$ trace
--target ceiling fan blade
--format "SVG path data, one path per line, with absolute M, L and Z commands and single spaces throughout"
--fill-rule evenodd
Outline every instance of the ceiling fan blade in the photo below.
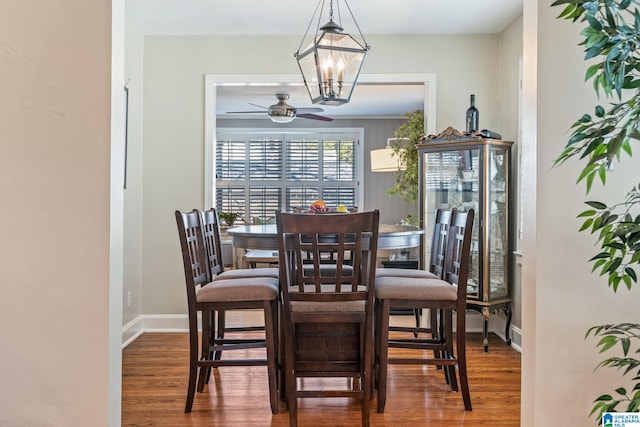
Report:
M 250 105 L 252 105 L 256 107 L 262 108 L 268 110 L 268 107 L 265 107 L 257 104 L 251 103 L 247 103 Z
M 265 114 L 268 112 L 266 111 L 232 111 L 228 112 L 225 113 L 229 114 L 245 114 L 256 113 Z
M 321 108 L 315 107 L 312 107 L 308 108 L 295 108 L 297 114 L 316 113 L 325 111 Z
M 333 121 L 333 119 L 328 117 L 315 114 L 308 113 L 306 114 L 297 114 L 296 117 L 299 118 L 303 118 L 316 120 L 327 121 Z

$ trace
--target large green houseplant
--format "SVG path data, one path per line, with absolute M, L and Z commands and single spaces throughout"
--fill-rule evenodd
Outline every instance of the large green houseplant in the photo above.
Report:
M 407 121 L 398 127 L 394 133 L 396 140 L 392 146 L 394 157 L 398 158 L 398 163 L 403 165 L 403 169 L 398 171 L 395 184 L 387 190 L 387 195 L 397 195 L 404 200 L 412 204 L 418 200 L 418 190 L 419 186 L 418 175 L 418 157 L 417 144 L 420 143 L 425 133 L 424 126 L 424 110 L 417 110 L 410 113 L 406 113 Z
M 632 155 L 631 144 L 640 141 L 640 21 L 639 0 L 555 0 L 551 6 L 565 6 L 559 17 L 584 24 L 581 34 L 585 39 L 580 43 L 586 51 L 585 59 L 593 63 L 586 70 L 586 80 L 592 80 L 595 91 L 607 99 L 606 105 L 597 105 L 592 114 L 586 113 L 572 125 L 572 133 L 566 146 L 555 162 L 558 166 L 570 158 L 577 157 L 584 165 L 577 182 L 584 182 L 588 194 L 597 179 L 604 185 L 612 162 Z M 591 258 L 592 270 L 607 278 L 608 285 L 615 293 L 622 283 L 629 290 L 636 284 L 640 259 L 640 185 L 633 185 L 625 199 L 609 204 L 595 200 L 587 201 L 588 209 L 579 214 L 583 221 L 580 231 L 594 234 L 597 238 L 598 253 Z M 586 337 L 596 337 L 601 352 L 617 349 L 622 355 L 607 358 L 596 366 L 614 368 L 624 376 L 631 373 L 632 390 L 622 386 L 596 398 L 590 416 L 594 416 L 600 424 L 602 412 L 609 411 L 636 412 L 640 410 L 640 361 L 637 357 L 639 352 L 640 325 L 633 322 L 594 326 L 587 331 Z

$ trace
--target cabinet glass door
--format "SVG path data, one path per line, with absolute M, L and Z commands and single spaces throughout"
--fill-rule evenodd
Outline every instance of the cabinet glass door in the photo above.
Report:
M 489 180 L 489 203 L 486 224 L 488 235 L 488 255 L 489 271 L 488 277 L 489 287 L 484 291 L 489 293 L 485 299 L 490 301 L 508 296 L 507 282 L 508 248 L 508 230 L 507 205 L 508 201 L 507 188 L 508 152 L 502 147 L 491 147 L 488 160 Z
M 422 160 L 424 169 L 423 180 L 423 216 L 426 229 L 425 260 L 430 260 L 431 240 L 435 218 L 435 213 L 438 208 L 451 208 L 466 209 L 473 208 L 476 212 L 473 231 L 474 235 L 471 251 L 471 258 L 467 292 L 477 296 L 479 292 L 479 279 L 480 267 L 479 263 L 478 226 L 480 216 L 478 208 L 481 200 L 480 173 L 480 149 L 467 149 L 465 150 L 449 150 L 434 152 L 424 152 Z
M 439 208 L 475 209 L 470 252 L 469 276 L 467 283 L 467 308 L 483 315 L 484 347 L 488 348 L 488 329 L 489 313 L 504 310 L 508 317 L 505 332 L 508 343 L 511 314 L 509 282 L 511 233 L 510 228 L 510 161 L 512 141 L 471 138 L 467 139 L 428 141 L 418 146 L 419 154 L 421 217 L 426 233 L 422 260 L 430 260 L 431 237 L 435 220 L 435 212 Z

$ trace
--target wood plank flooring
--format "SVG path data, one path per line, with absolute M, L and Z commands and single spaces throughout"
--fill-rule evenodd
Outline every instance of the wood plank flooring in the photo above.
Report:
M 188 337 L 186 333 L 145 333 L 123 350 L 122 426 L 288 426 L 288 413 L 283 402 L 280 414 L 271 415 L 267 390 L 266 367 L 224 367 L 217 370 L 203 393 L 197 393 L 192 413 L 184 414 L 188 366 Z M 385 414 L 375 413 L 375 397 L 372 403 L 371 426 L 520 426 L 520 355 L 495 336 L 491 334 L 489 353 L 483 353 L 481 334 L 468 334 L 468 369 L 473 412 L 464 411 L 461 394 L 450 391 L 444 380 L 442 372 L 433 367 L 400 365 L 389 365 L 388 395 Z M 299 426 L 360 426 L 359 402 L 348 399 L 299 399 Z

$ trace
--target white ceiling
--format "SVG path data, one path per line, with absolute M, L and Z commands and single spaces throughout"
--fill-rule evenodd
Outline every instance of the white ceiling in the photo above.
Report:
M 386 85 L 358 84 L 355 88 L 349 103 L 338 106 L 316 105 L 311 104 L 309 94 L 304 86 L 293 85 L 277 88 L 273 86 L 250 86 L 246 87 L 230 86 L 219 86 L 217 93 L 217 117 L 222 118 L 261 118 L 268 119 L 265 110 L 248 103 L 266 107 L 276 103 L 275 93 L 286 93 L 291 96 L 286 103 L 297 108 L 316 107 L 322 108 L 324 111 L 318 114 L 333 118 L 393 118 L 402 117 L 404 114 L 424 107 L 424 85 Z M 266 114 L 225 114 L 231 111 L 262 111 Z
M 144 34 L 155 35 L 288 35 L 303 34 L 317 4 L 317 0 L 125 0 L 127 20 Z M 376 34 L 493 34 L 502 32 L 522 11 L 522 0 L 349 0 L 349 6 L 365 35 Z M 344 21 L 347 22 L 348 11 L 341 0 L 340 5 Z
M 317 4 L 316 0 L 125 0 L 127 22 L 146 35 L 303 35 Z M 349 6 L 365 36 L 376 34 L 493 34 L 502 32 L 522 11 L 522 0 L 349 0 Z M 359 84 L 355 89 L 350 102 L 339 107 L 323 106 L 323 114 L 334 118 L 359 117 L 400 117 L 405 113 L 423 107 L 424 88 L 420 85 L 371 85 Z M 276 102 L 275 93 L 290 93 L 289 104 L 299 108 L 312 106 L 304 87 L 291 85 L 284 88 L 269 86 L 232 86 L 219 88 L 217 99 L 217 116 L 230 117 L 226 112 L 260 110 L 249 103 L 268 107 Z M 344 1 L 339 1 L 344 23 L 351 22 Z M 231 115 L 235 117 L 267 118 L 266 114 Z M 358 34 L 353 29 L 345 28 L 349 33 Z

